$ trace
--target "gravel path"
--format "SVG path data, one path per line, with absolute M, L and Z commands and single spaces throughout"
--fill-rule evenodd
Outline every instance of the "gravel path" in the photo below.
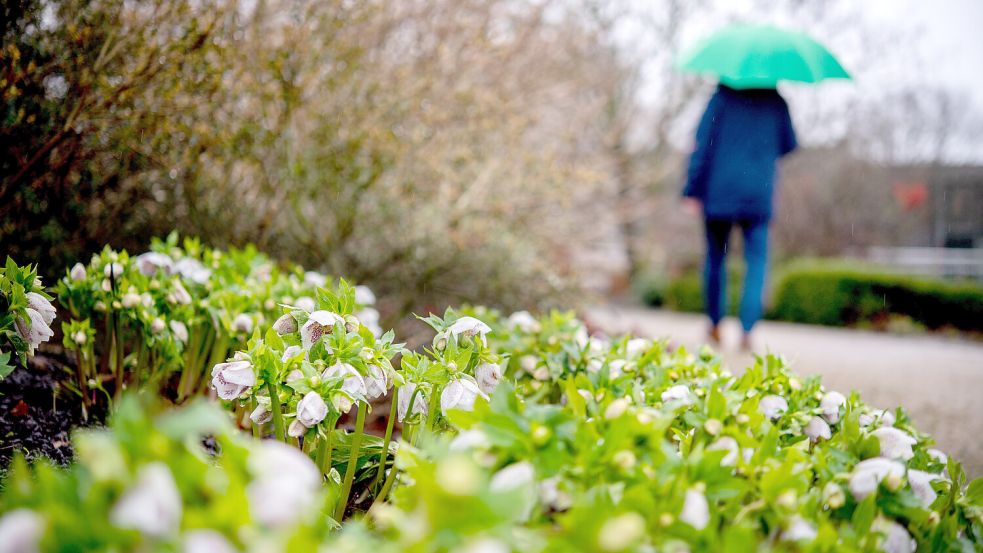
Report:
M 931 435 L 942 449 L 962 462 L 970 477 L 983 476 L 983 344 L 931 335 L 905 336 L 775 322 L 763 322 L 755 329 L 754 342 L 756 351 L 782 353 L 796 372 L 803 375 L 819 374 L 828 388 L 846 393 L 856 389 L 869 404 L 882 408 L 905 407 L 920 430 Z M 702 316 L 669 312 L 634 306 L 605 305 L 588 309 L 586 315 L 592 324 L 610 333 L 630 332 L 639 336 L 668 337 L 672 343 L 693 347 L 706 342 L 707 322 Z M 739 351 L 739 322 L 726 320 L 723 329 L 723 352 L 726 364 L 733 370 L 739 370 L 751 364 L 751 355 Z

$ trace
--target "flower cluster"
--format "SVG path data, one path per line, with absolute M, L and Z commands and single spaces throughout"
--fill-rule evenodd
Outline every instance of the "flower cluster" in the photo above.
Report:
M 8 256 L 4 267 L 0 267 L 0 380 L 14 370 L 14 365 L 10 362 L 13 353 L 20 357 L 22 362 L 26 356 L 33 355 L 40 344 L 46 342 L 53 336 L 52 325 L 56 315 L 56 310 L 50 301 L 51 297 L 46 294 L 37 273 L 36 268 L 29 266 L 19 266 Z

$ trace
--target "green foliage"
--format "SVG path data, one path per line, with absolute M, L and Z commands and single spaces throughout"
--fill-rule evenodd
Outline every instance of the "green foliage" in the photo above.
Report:
M 687 271 L 681 275 L 663 282 L 656 280 L 649 280 L 647 285 L 643 283 L 638 285 L 640 296 L 646 304 L 654 306 L 662 306 L 677 311 L 698 313 L 704 311 L 703 279 L 702 274 L 696 271 Z M 727 309 L 729 314 L 733 315 L 738 312 L 743 280 L 743 273 L 739 268 L 728 270 L 727 287 L 728 304 Z M 660 303 L 653 303 L 656 299 Z
M 50 303 L 51 296 L 46 293 L 37 274 L 36 266 L 18 266 L 9 255 L 0 271 L 0 380 L 10 374 L 15 367 L 11 360 L 13 354 L 17 354 L 22 364 L 40 343 L 48 340 L 52 334 L 50 327 L 55 315 L 55 309 Z
M 816 260 L 796 263 L 782 270 L 776 282 L 773 304 L 768 317 L 781 320 L 835 326 L 880 323 L 892 316 L 902 315 L 930 328 L 953 327 L 960 330 L 983 331 L 983 286 L 969 282 L 957 282 L 892 274 L 879 269 L 857 264 L 841 263 Z

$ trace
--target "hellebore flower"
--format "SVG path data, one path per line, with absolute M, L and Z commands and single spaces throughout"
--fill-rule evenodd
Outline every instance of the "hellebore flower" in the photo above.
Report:
M 320 423 L 327 416 L 328 408 L 322 397 L 317 392 L 311 391 L 306 394 L 297 405 L 297 419 L 306 427 L 310 428 Z
M 725 451 L 728 453 L 722 458 L 721 463 L 722 466 L 732 466 L 736 464 L 737 459 L 739 452 L 739 445 L 733 437 L 725 436 L 714 441 L 711 445 L 707 447 L 707 451 Z
M 475 369 L 475 376 L 478 386 L 483 393 L 490 394 L 494 392 L 502 378 L 502 373 L 501 368 L 498 364 L 490 363 L 486 363 L 479 366 Z
M 296 320 L 289 314 L 285 314 L 281 316 L 274 322 L 273 327 L 277 334 L 282 336 L 296 332 L 298 328 Z
M 80 263 L 76 263 L 72 268 L 69 275 L 72 280 L 77 282 L 85 280 L 87 277 L 87 272 L 85 266 Z
M 803 430 L 804 434 L 814 443 L 823 440 L 829 440 L 831 437 L 831 428 L 822 417 L 813 416 Z
M 708 525 L 710 517 L 709 508 L 707 500 L 703 493 L 695 489 L 690 489 L 686 491 L 685 498 L 679 520 L 688 524 L 697 530 L 702 530 Z
M 859 417 L 859 422 L 860 426 L 865 427 L 872 425 L 876 421 L 880 421 L 880 426 L 893 426 L 896 421 L 896 418 L 893 412 L 884 410 L 875 409 L 868 413 L 861 414 Z
M 855 499 L 859 501 L 876 491 L 879 484 L 883 481 L 887 480 L 888 487 L 896 489 L 899 485 L 905 473 L 905 467 L 900 462 L 880 457 L 860 461 L 854 468 L 850 476 L 849 485 L 850 490 Z
M 253 478 L 246 490 L 251 515 L 256 522 L 267 527 L 276 528 L 289 527 L 318 514 L 317 501 L 322 484 L 322 475 L 309 457 L 296 448 L 273 440 L 254 441 L 247 462 Z
M 182 542 L 182 553 L 237 553 L 235 547 L 221 534 L 213 530 L 207 529 L 197 529 L 185 533 Z
M 690 389 L 686 385 L 680 384 L 679 385 L 675 385 L 669 388 L 661 394 L 662 401 L 666 403 L 674 401 L 681 401 L 685 404 L 689 405 L 692 401 Z
M 357 305 L 365 306 L 374 305 L 376 302 L 376 297 L 373 291 L 368 287 L 364 285 L 357 285 L 355 288 L 355 301 Z
M 220 398 L 226 400 L 233 400 L 240 397 L 256 383 L 256 376 L 250 362 L 242 360 L 216 364 L 212 370 L 212 386 Z
M 305 323 L 301 329 L 301 336 L 303 347 L 308 350 L 315 343 L 325 334 L 332 334 L 335 324 L 340 323 L 346 323 L 342 317 L 334 313 L 322 310 L 318 310 L 310 314 L 309 320 Z
M 199 261 L 195 259 L 186 257 L 174 263 L 172 271 L 181 275 L 182 277 L 198 284 L 206 284 L 211 276 L 211 270 L 207 268 Z
M 609 519 L 600 527 L 597 540 L 600 550 L 613 552 L 625 550 L 644 537 L 646 525 L 645 519 L 636 512 L 628 512 Z
M 168 274 L 170 274 L 173 263 L 172 259 L 168 255 L 157 252 L 147 252 L 140 255 L 135 258 L 135 263 L 139 271 L 145 276 L 152 276 L 156 274 L 158 270 L 163 270 Z
M 327 282 L 327 277 L 324 275 L 315 271 L 306 271 L 304 275 L 304 280 L 305 284 L 319 288 L 324 287 Z
M 133 292 L 128 292 L 122 297 L 121 302 L 122 307 L 127 309 L 131 309 L 139 306 L 142 302 L 141 296 Z
M 253 320 L 248 314 L 238 314 L 234 320 L 232 325 L 235 332 L 247 334 L 251 333 L 253 328 Z
M 449 327 L 448 331 L 456 338 L 460 336 L 469 337 L 479 336 L 483 342 L 486 334 L 492 330 L 488 325 L 473 317 L 466 316 L 458 319 Z
M 367 397 L 367 388 L 365 380 L 362 376 L 354 367 L 349 364 L 339 362 L 327 368 L 323 371 L 321 376 L 325 379 L 334 378 L 344 378 L 341 389 L 353 397 L 358 398 Z
M 846 404 L 846 399 L 840 392 L 832 391 L 825 394 L 821 400 L 820 404 L 820 408 L 822 412 L 822 417 L 830 424 L 836 424 L 840 419 L 840 407 Z
M 891 427 L 881 427 L 870 433 L 879 439 L 880 445 L 880 452 L 881 456 L 886 458 L 907 460 L 912 458 L 914 455 L 912 448 L 918 441 L 904 431 Z
M 489 484 L 489 490 L 496 492 L 505 492 L 517 489 L 529 487 L 533 484 L 535 477 L 534 467 L 527 461 L 519 461 L 503 468 L 496 472 L 492 477 Z
M 810 523 L 797 514 L 791 517 L 788 522 L 785 529 L 781 532 L 781 539 L 788 541 L 811 541 L 815 539 L 817 535 L 817 529 Z
M 906 528 L 895 521 L 880 517 L 873 522 L 872 530 L 882 535 L 883 537 L 880 543 L 880 549 L 886 553 L 914 553 L 917 548 L 917 542 L 910 534 Z
M 168 324 L 171 330 L 177 340 L 182 343 L 187 343 L 189 338 L 189 333 L 187 328 L 185 324 L 180 321 L 173 320 Z
M 33 356 L 37 347 L 42 343 L 47 341 L 52 337 L 54 333 L 45 322 L 42 314 L 33 308 L 27 307 L 26 311 L 29 321 L 29 325 L 22 317 L 18 317 L 15 321 L 15 326 L 19 334 L 28 344 L 28 353 Z
M 927 450 L 927 454 L 934 460 L 944 465 L 948 463 L 948 458 L 946 454 L 940 450 L 935 448 L 931 448 Z
M 412 383 L 407 383 L 398 389 L 397 414 L 398 421 L 402 422 L 407 415 L 418 413 L 425 417 L 428 415 L 428 406 L 423 393 L 416 394 L 416 397 L 413 402 L 412 411 L 410 408 L 410 400 L 416 389 L 416 384 Z
M 25 508 L 20 508 L 11 511 L 0 517 L 0 553 L 36 553 L 40 552 L 39 543 L 44 533 L 46 523 L 42 517 L 33 511 Z
M 153 462 L 142 467 L 139 471 L 135 482 L 114 505 L 109 516 L 111 523 L 116 527 L 137 530 L 152 537 L 162 537 L 179 530 L 182 511 L 182 501 L 175 480 L 168 466 L 161 462 Z
M 272 421 L 272 413 L 268 407 L 263 404 L 259 404 L 250 414 L 249 418 L 253 423 L 260 425 Z
M 179 281 L 175 280 L 173 289 L 168 297 L 171 302 L 182 305 L 188 305 L 192 303 L 192 298 L 190 294 Z
M 157 334 L 161 334 L 168 327 L 162 318 L 157 317 L 151 321 L 151 329 L 152 333 Z
M 371 364 L 368 368 L 368 375 L 364 380 L 366 391 L 366 399 L 373 400 L 385 396 L 389 388 L 389 382 L 387 374 L 381 367 Z
M 477 397 L 487 397 L 479 388 L 477 383 L 467 377 L 463 377 L 458 379 L 450 381 L 444 388 L 441 394 L 440 400 L 441 410 L 445 416 L 450 409 L 459 409 L 467 411 L 472 411 Z
M 27 306 L 38 312 L 41 316 L 45 324 L 50 326 L 56 316 L 57 312 L 56 310 L 47 298 L 35 292 L 29 292 L 26 294 Z
M 914 493 L 921 503 L 924 508 L 930 507 L 937 497 L 937 493 L 931 485 L 933 481 L 941 479 L 939 475 L 913 469 L 907 471 L 907 477 L 909 485 Z
M 540 323 L 527 311 L 522 310 L 512 313 L 508 318 L 508 324 L 510 328 L 517 328 L 524 332 L 536 332 L 540 330 Z
M 768 395 L 761 398 L 758 405 L 759 411 L 763 413 L 766 417 L 773 421 L 779 419 L 788 409 L 788 403 L 783 397 L 775 395 Z
M 630 357 L 634 357 L 648 349 L 650 346 L 649 340 L 642 338 L 633 338 L 627 342 L 626 349 L 626 354 Z

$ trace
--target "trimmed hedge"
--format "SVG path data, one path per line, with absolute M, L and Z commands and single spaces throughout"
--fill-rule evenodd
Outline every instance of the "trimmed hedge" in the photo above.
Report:
M 878 321 L 894 315 L 904 315 L 929 328 L 953 327 L 965 331 L 983 331 L 983 286 L 972 282 L 943 280 L 886 273 L 883 269 L 857 264 L 808 261 L 793 264 L 781 272 L 774 289 L 773 306 L 768 315 L 771 319 L 832 326 L 844 326 Z

